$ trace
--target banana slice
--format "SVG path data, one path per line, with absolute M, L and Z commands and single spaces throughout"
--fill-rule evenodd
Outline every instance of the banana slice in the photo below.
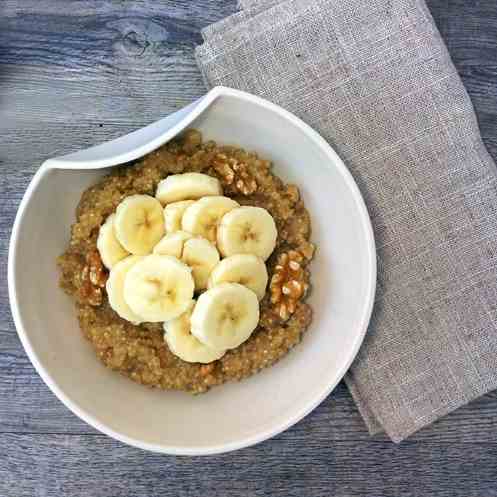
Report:
M 220 256 L 215 246 L 207 240 L 203 238 L 192 238 L 184 242 L 182 257 L 183 262 L 192 268 L 192 272 L 195 283 L 195 290 L 201 290 L 207 288 L 208 280 L 212 270 L 220 261 Z
M 266 266 L 264 262 L 261 258 L 251 254 L 238 254 L 226 258 L 220 261 L 211 272 L 208 283 L 208 289 L 225 282 L 238 283 L 248 288 L 254 292 L 260 301 L 264 297 L 268 281 L 268 274 Z
M 176 318 L 186 310 L 190 304 L 194 294 L 194 282 L 190 268 L 174 257 L 162 255 L 153 254 L 145 257 L 131 268 L 125 277 L 124 286 L 124 299 L 134 313 L 140 316 L 144 322 L 159 322 L 166 321 Z
M 256 328 L 259 320 L 259 303 L 256 295 L 252 290 L 236 283 L 223 283 L 201 294 L 191 316 L 191 333 L 201 342 L 209 347 L 219 350 L 235 348 L 245 341 Z
M 188 207 L 195 202 L 192 200 L 186 200 L 172 203 L 167 205 L 164 209 L 165 228 L 167 233 L 171 233 L 176 231 L 181 230 L 181 222 L 184 212 Z
M 204 196 L 217 195 L 222 195 L 222 188 L 218 179 L 201 173 L 186 173 L 182 174 L 169 175 L 157 185 L 156 197 L 163 205 L 182 200 L 195 200 Z
M 227 197 L 221 196 L 211 196 L 202 198 L 186 209 L 183 215 L 182 222 L 182 228 L 183 230 L 203 237 L 216 244 L 217 229 L 219 222 L 225 214 L 240 206 L 237 202 Z
M 115 236 L 114 227 L 115 214 L 111 214 L 100 228 L 97 240 L 97 248 L 103 263 L 110 270 L 115 264 L 129 255 L 129 254 L 119 242 Z
M 153 197 L 146 195 L 133 195 L 124 199 L 118 206 L 116 210 L 116 215 L 114 223 L 116 237 L 124 248 L 129 252 L 135 255 L 144 255 L 149 254 L 165 233 L 163 210 L 161 204 Z
M 124 281 L 129 270 L 138 262 L 144 258 L 141 256 L 129 256 L 124 259 L 116 263 L 111 270 L 106 285 L 106 289 L 110 306 L 120 317 L 135 324 L 142 323 L 143 319 L 132 311 L 124 299 Z
M 192 238 L 191 234 L 184 231 L 175 231 L 175 232 L 166 234 L 153 249 L 153 254 L 165 255 L 169 255 L 181 259 L 183 252 L 184 244 L 186 240 Z
M 258 207 L 245 206 L 233 210 L 224 215 L 217 231 L 217 242 L 219 250 L 223 256 L 229 256 L 237 254 L 253 254 L 260 257 L 265 260 L 269 257 L 275 248 L 277 236 L 277 229 L 273 218 L 266 209 Z
M 219 351 L 211 348 L 203 344 L 191 334 L 190 327 L 190 318 L 195 304 L 194 300 L 182 315 L 175 319 L 164 323 L 164 329 L 165 331 L 164 338 L 171 352 L 184 361 L 195 363 L 209 363 L 219 359 L 225 354 L 225 350 Z

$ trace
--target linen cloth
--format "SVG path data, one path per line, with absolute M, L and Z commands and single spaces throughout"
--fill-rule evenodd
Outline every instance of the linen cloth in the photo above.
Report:
M 396 443 L 467 402 L 497 388 L 497 196 L 495 165 L 482 142 L 473 108 L 424 0 L 240 0 L 241 12 L 204 30 L 205 43 L 196 49 L 197 61 L 207 86 L 224 85 L 257 94 L 295 113 L 318 131 L 342 157 L 360 187 L 371 217 L 377 246 L 378 280 L 374 311 L 365 341 L 345 380 L 371 433 L 384 430 Z

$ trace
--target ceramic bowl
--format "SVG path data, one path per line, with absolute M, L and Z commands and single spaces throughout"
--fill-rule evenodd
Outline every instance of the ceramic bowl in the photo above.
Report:
M 376 276 L 374 239 L 368 214 L 357 186 L 340 158 L 319 135 L 295 116 L 275 105 L 249 94 L 218 87 L 199 100 L 176 114 L 119 139 L 68 156 L 48 160 L 36 173 L 21 202 L 11 237 L 8 267 L 9 291 L 12 311 L 19 336 L 33 365 L 54 394 L 77 415 L 98 430 L 125 443 L 148 450 L 171 454 L 199 455 L 225 452 L 254 444 L 281 432 L 301 419 L 329 395 L 348 369 L 360 346 L 366 331 L 373 304 Z M 312 292 L 309 300 L 314 312 L 313 322 L 302 342 L 277 364 L 244 381 L 229 383 L 197 396 L 179 392 L 167 392 L 144 387 L 104 367 L 79 329 L 73 302 L 58 286 L 59 276 L 55 261 L 67 245 L 76 207 L 82 191 L 107 172 L 109 167 L 135 159 L 153 150 L 187 127 L 200 129 L 205 138 L 244 147 L 274 161 L 276 174 L 299 186 L 312 220 L 313 231 L 312 240 L 318 248 L 312 266 Z

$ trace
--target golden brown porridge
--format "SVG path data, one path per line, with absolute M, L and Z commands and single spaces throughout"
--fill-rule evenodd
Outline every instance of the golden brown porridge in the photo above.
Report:
M 286 184 L 272 172 L 270 162 L 242 149 L 202 141 L 201 133 L 190 129 L 185 134 L 144 157 L 137 162 L 117 168 L 83 193 L 76 212 L 76 223 L 72 226 L 70 245 L 57 261 L 61 271 L 61 287 L 75 299 L 80 328 L 104 364 L 137 382 L 158 388 L 183 390 L 198 394 L 230 380 L 240 380 L 272 364 L 285 355 L 300 341 L 312 318 L 311 308 L 304 301 L 309 284 L 308 262 L 312 259 L 314 248 L 309 240 L 311 229 L 310 218 L 295 185 Z M 224 195 L 243 205 L 263 207 L 274 217 L 277 229 L 276 247 L 266 263 L 269 276 L 268 290 L 260 303 L 260 318 L 256 329 L 246 341 L 217 360 L 207 364 L 185 362 L 171 352 L 163 338 L 164 331 L 161 323 L 144 323 L 136 325 L 120 317 L 110 306 L 105 287 L 108 276 L 97 249 L 97 239 L 100 227 L 123 199 L 134 194 L 154 195 L 158 183 L 169 175 L 184 172 L 199 172 L 218 178 L 222 184 Z

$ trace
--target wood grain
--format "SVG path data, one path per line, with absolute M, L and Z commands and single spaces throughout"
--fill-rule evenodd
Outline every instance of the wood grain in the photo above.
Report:
M 51 393 L 33 369 L 19 342 L 10 316 L 6 284 L 7 245 L 17 206 L 33 173 L 44 159 L 114 138 L 153 121 L 190 102 L 205 91 L 193 57 L 193 48 L 200 40 L 200 28 L 235 11 L 235 1 L 210 0 L 3 0 L 0 4 L 0 282 L 0 497 L 123 496 L 290 496 L 397 496 L 497 497 L 497 394 L 493 392 L 462 408 L 396 446 L 382 436 L 370 437 L 345 387 L 341 385 L 310 416 L 277 438 L 236 453 L 196 460 L 150 454 L 124 445 L 101 435 L 70 413 Z M 477 110 L 483 139 L 492 155 L 497 159 L 497 1 L 431 0 L 427 1 Z
M 193 461 L 189 458 L 161 456 L 126 447 L 104 436 L 56 435 L 41 437 L 30 435 L 5 435 L 0 438 L 6 454 L 5 462 L 0 469 L 0 476 L 5 488 L 15 489 L 11 495 L 18 497 L 38 496 L 49 497 L 94 497 L 130 495 L 144 497 L 171 495 L 182 497 L 208 495 L 223 497 L 286 497 L 290 495 L 321 497 L 349 497 L 353 495 L 376 497 L 401 497 L 426 495 L 441 497 L 460 495 L 467 497 L 496 497 L 495 468 L 491 460 L 497 456 L 496 446 L 475 443 L 451 445 L 450 452 L 431 443 L 419 444 L 408 442 L 400 446 L 393 445 L 361 444 L 354 440 L 322 444 L 323 440 L 314 433 L 309 433 L 301 428 L 278 436 L 272 443 L 239 451 L 235 456 L 212 456 Z

